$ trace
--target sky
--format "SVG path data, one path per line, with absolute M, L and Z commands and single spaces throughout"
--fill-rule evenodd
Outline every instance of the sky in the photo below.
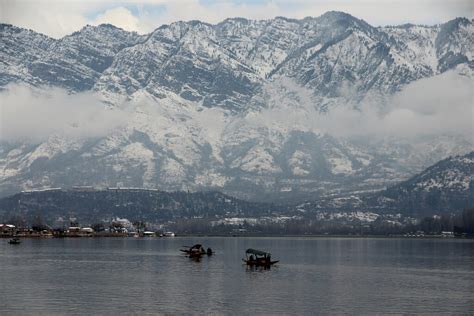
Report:
M 407 23 L 430 25 L 445 22 L 456 17 L 474 18 L 474 1 L 470 0 L 332 0 L 123 0 L 0 0 L 0 22 L 27 28 L 57 38 L 67 35 L 80 29 L 87 24 L 94 25 L 109 23 L 129 31 L 135 31 L 141 34 L 149 33 L 161 25 L 181 20 L 199 20 L 211 23 L 217 23 L 229 17 L 243 17 L 253 19 L 267 19 L 279 16 L 298 18 L 309 16 L 318 16 L 325 12 L 333 10 L 347 12 L 376 26 L 383 25 L 395 25 Z

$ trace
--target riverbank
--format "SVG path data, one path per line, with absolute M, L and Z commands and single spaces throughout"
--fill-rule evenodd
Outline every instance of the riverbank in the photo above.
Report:
M 472 239 L 474 236 L 458 236 L 450 235 L 452 236 L 440 235 L 407 235 L 336 235 L 331 234 L 309 235 L 287 235 L 281 234 L 277 235 L 265 234 L 230 235 L 228 234 L 181 234 L 171 237 L 163 236 L 159 234 L 151 236 L 139 235 L 133 235 L 121 233 L 95 233 L 93 234 L 84 235 L 68 234 L 57 235 L 51 234 L 32 234 L 2 235 L 0 238 L 8 239 L 9 238 L 15 237 L 23 239 L 54 238 L 143 238 L 147 239 L 152 238 L 352 238 L 356 239 L 373 238 L 400 239 L 398 238 L 411 239 L 450 239 L 454 238 L 461 239 Z

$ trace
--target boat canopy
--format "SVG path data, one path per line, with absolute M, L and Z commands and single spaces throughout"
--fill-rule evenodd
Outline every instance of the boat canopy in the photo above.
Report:
M 271 254 L 263 251 L 262 251 L 250 248 L 246 250 L 246 254 L 251 254 L 259 256 L 267 256 Z

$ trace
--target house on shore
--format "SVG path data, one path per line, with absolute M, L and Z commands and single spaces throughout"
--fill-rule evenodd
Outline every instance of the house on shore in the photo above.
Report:
M 10 237 L 16 234 L 16 226 L 11 224 L 0 224 L 0 237 Z

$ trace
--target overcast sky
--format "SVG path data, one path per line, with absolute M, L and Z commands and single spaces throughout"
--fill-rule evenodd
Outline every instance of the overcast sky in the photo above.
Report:
M 254 19 L 265 19 L 280 16 L 299 18 L 307 16 L 318 16 L 327 11 L 334 10 L 343 11 L 365 20 L 373 25 L 390 25 L 407 23 L 422 24 L 432 24 L 441 23 L 460 16 L 467 17 L 472 19 L 474 15 L 474 1 L 470 0 L 326 0 L 165 0 L 61 0 L 0 0 L 0 22 L 28 28 L 58 38 L 78 30 L 86 24 L 93 24 L 110 23 L 127 30 L 142 33 L 148 33 L 161 25 L 180 20 L 191 20 L 195 19 L 212 23 L 216 23 L 228 17 L 244 17 Z

